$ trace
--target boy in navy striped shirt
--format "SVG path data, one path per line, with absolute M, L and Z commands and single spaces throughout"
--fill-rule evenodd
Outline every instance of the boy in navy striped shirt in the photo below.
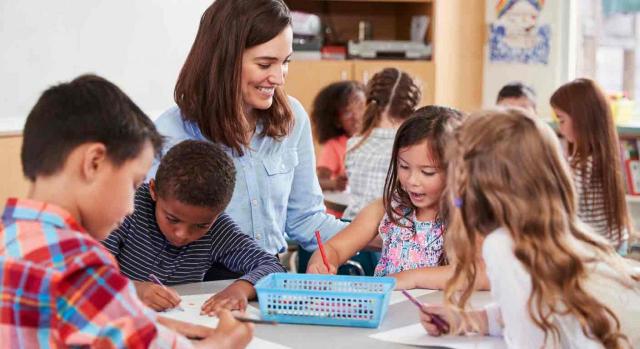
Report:
M 285 270 L 276 257 L 266 252 L 250 237 L 242 233 L 230 217 L 223 212 L 233 193 L 235 182 L 235 168 L 232 161 L 219 146 L 208 142 L 188 140 L 172 147 L 162 159 L 155 178 L 138 189 L 135 199 L 135 210 L 103 243 L 115 256 L 123 274 L 133 280 L 137 293 L 144 303 L 159 312 L 177 306 L 181 300 L 176 292 L 151 282 L 150 274 L 155 275 L 164 285 L 171 285 L 202 281 L 207 270 L 214 264 L 221 264 L 230 270 L 244 275 L 229 286 L 206 301 L 202 308 L 203 312 L 211 314 L 222 308 L 245 310 L 248 300 L 256 296 L 254 284 L 265 275 Z

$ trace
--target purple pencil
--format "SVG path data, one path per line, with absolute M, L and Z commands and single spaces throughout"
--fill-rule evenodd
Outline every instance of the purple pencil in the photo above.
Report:
M 430 313 L 429 314 L 433 322 L 440 332 L 444 333 L 449 332 L 445 330 L 448 326 L 447 322 L 440 317 L 439 315 Z M 402 294 L 406 297 L 415 305 L 420 309 L 422 310 L 423 308 L 422 304 L 414 297 L 405 290 L 401 290 Z

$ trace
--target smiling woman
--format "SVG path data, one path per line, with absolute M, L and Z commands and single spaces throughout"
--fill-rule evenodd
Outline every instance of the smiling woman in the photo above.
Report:
M 282 88 L 284 83 L 292 50 L 292 33 L 290 12 L 282 0 L 216 0 L 203 14 L 195 41 L 178 78 L 175 90 L 176 106 L 160 116 L 156 122 L 159 131 L 168 137 L 168 147 L 186 139 L 206 140 L 220 144 L 232 158 L 237 171 L 234 193 L 226 211 L 246 234 L 255 238 L 261 247 L 274 255 L 286 248 L 285 234 L 307 249 L 314 250 L 316 246 L 313 232 L 318 229 L 326 240 L 345 225 L 325 212 L 322 194 L 315 171 L 315 159 L 308 116 L 298 101 L 286 95 Z

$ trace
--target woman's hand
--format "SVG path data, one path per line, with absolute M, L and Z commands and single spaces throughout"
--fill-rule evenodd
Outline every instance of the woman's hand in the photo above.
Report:
M 248 300 L 255 297 L 255 289 L 253 285 L 247 281 L 243 280 L 239 280 L 234 282 L 223 290 L 210 298 L 202 305 L 201 314 L 214 315 L 223 309 L 245 311 L 248 304 Z
M 133 281 L 138 296 L 142 301 L 143 303 L 156 311 L 163 311 L 177 307 L 180 304 L 181 300 L 180 296 L 173 290 L 151 282 Z

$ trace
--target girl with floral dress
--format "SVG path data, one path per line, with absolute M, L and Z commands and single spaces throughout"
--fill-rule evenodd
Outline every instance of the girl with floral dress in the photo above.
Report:
M 451 266 L 444 266 L 444 240 L 446 233 L 446 212 L 439 208 L 445 183 L 444 148 L 454 129 L 461 123 L 463 116 L 460 112 L 450 108 L 437 106 L 428 106 L 419 109 L 401 125 L 397 132 L 392 149 L 392 157 L 385 184 L 383 198 L 371 203 L 358 214 L 352 223 L 325 243 L 325 250 L 329 265 L 329 269 L 324 265 L 321 255 L 316 251 L 311 258 L 307 269 L 307 273 L 336 273 L 336 268 L 369 243 L 379 234 L 383 242 L 381 257 L 375 270 L 375 276 L 391 276 L 397 278 L 397 287 L 402 289 L 419 288 L 442 288 L 453 271 Z

